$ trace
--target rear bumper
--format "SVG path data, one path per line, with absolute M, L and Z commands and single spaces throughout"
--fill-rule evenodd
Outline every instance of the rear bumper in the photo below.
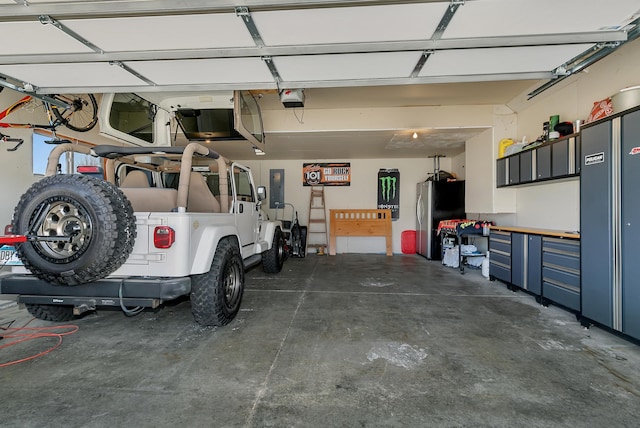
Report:
M 0 294 L 9 294 L 18 295 L 18 302 L 25 303 L 68 305 L 88 304 L 92 306 L 119 306 L 123 303 L 136 306 L 155 307 L 163 302 L 175 299 L 182 296 L 189 295 L 191 290 L 191 282 L 190 277 L 171 278 L 146 278 L 140 277 L 118 278 L 108 278 L 86 284 L 75 286 L 65 286 L 55 285 L 39 279 L 31 275 L 18 274 L 0 277 Z

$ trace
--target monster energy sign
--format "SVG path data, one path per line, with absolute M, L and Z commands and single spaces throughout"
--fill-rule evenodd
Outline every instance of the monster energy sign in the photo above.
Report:
M 378 173 L 378 196 L 377 209 L 390 209 L 392 212 L 392 219 L 396 221 L 399 217 L 399 192 L 400 186 L 398 169 L 380 169 Z

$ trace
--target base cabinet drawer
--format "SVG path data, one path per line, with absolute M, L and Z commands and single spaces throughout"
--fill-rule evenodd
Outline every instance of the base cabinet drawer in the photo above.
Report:
M 542 272 L 542 296 L 547 301 L 561 305 L 565 307 L 580 312 L 581 306 L 580 251 L 580 241 L 573 239 L 561 239 L 553 237 L 543 237 Z
M 511 268 L 501 263 L 496 262 L 490 258 L 490 267 L 489 271 L 490 275 L 502 281 L 509 283 L 511 282 Z
M 574 290 L 545 281 L 543 281 L 543 296 L 544 298 L 568 308 L 576 311 L 580 311 L 580 295 L 579 290 Z

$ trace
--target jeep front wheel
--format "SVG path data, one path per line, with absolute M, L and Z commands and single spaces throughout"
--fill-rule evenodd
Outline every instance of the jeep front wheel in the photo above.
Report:
M 209 272 L 192 276 L 192 287 L 190 297 L 193 317 L 197 323 L 204 326 L 224 326 L 233 320 L 239 311 L 244 289 L 244 265 L 237 245 L 230 239 L 222 239 L 218 245 Z

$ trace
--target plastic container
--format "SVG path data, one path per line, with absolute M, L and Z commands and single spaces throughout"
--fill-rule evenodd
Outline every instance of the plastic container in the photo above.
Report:
M 406 230 L 401 233 L 401 250 L 403 254 L 416 254 L 416 230 Z
M 622 90 L 611 97 L 612 104 L 614 113 L 618 113 L 620 112 L 634 107 L 640 105 L 640 86 L 635 86 L 622 89 Z
M 490 258 L 486 257 L 482 260 L 481 268 L 482 276 L 488 279 L 489 279 L 489 270 L 490 264 L 489 259 Z

